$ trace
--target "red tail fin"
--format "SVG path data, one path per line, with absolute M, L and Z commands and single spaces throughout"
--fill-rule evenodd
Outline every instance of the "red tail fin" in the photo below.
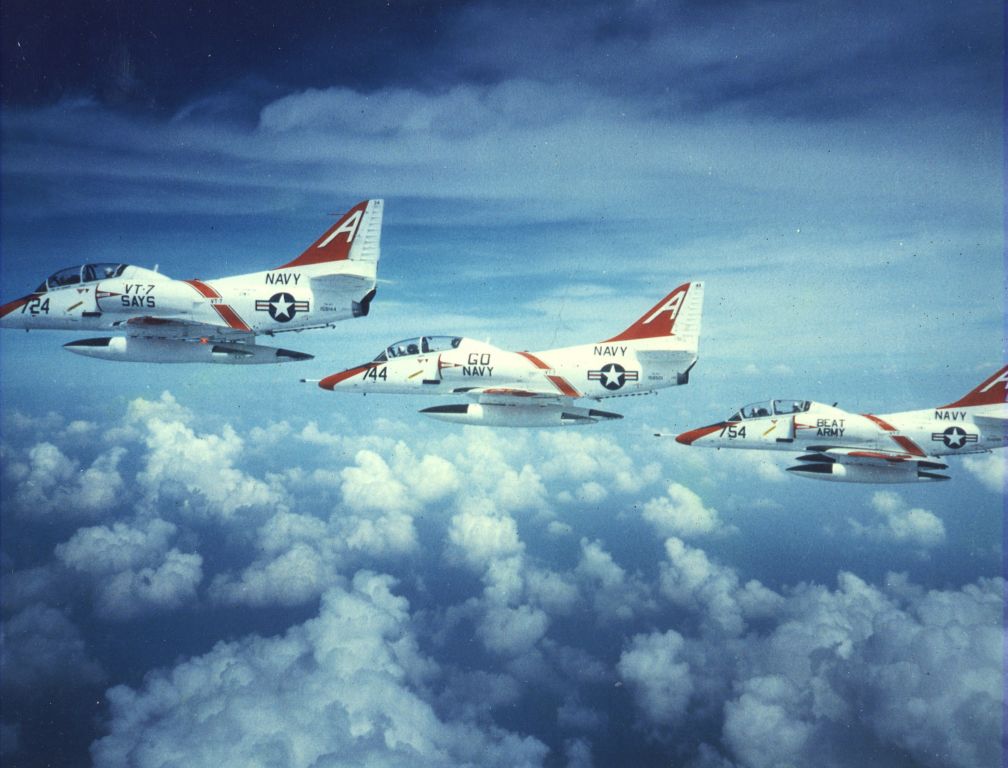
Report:
M 314 243 L 310 246 L 296 259 L 276 269 L 304 266 L 332 261 L 346 260 L 349 256 L 351 247 L 358 233 L 365 212 L 370 201 L 365 200 L 359 203 L 348 211 Z
M 958 401 L 942 407 L 948 408 L 1000 404 L 1008 402 L 1008 366 L 1004 366 L 998 371 Z
M 673 336 L 677 320 L 686 302 L 687 295 L 692 291 L 691 304 L 696 303 L 696 325 L 699 326 L 699 310 L 702 299 L 703 283 L 685 283 L 675 289 L 622 333 L 606 341 L 611 342 L 626 341 Z M 698 334 L 699 328 L 690 330 Z

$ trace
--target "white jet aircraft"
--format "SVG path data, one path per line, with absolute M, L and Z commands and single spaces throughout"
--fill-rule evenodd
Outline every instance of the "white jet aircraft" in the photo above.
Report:
M 957 401 L 935 408 L 878 415 L 852 413 L 809 400 L 774 400 L 745 406 L 725 421 L 681 433 L 674 439 L 685 445 L 803 452 L 789 471 L 805 477 L 831 481 L 865 483 L 903 483 L 948 480 L 948 476 L 935 472 L 949 468 L 936 457 L 960 454 L 985 453 L 1008 444 L 1006 393 L 1007 365 Z
M 454 395 L 468 402 L 434 406 L 419 411 L 427 416 L 451 422 L 513 427 L 579 425 L 620 418 L 619 414 L 572 405 L 579 398 L 596 400 L 642 394 L 666 387 L 686 384 L 697 357 L 703 295 L 702 282 L 682 284 L 623 332 L 602 342 L 539 352 L 510 352 L 466 337 L 426 336 L 398 342 L 386 348 L 375 360 L 329 376 L 319 381 L 319 386 L 329 390 L 410 394 Z
M 119 335 L 82 339 L 63 345 L 74 353 L 107 360 L 166 363 L 203 362 L 234 364 L 273 363 L 312 359 L 313 355 L 254 344 L 255 335 L 327 327 L 340 320 L 367 315 L 375 292 L 383 206 L 383 200 L 366 200 L 353 207 L 297 258 L 272 270 L 211 280 L 176 280 L 152 270 L 126 264 L 91 263 L 60 270 L 49 277 L 33 293 L 0 306 L 0 328 L 119 331 Z

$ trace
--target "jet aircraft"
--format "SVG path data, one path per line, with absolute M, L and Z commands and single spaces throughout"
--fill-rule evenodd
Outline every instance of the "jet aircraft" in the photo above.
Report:
M 81 339 L 64 344 L 65 349 L 78 354 L 108 360 L 167 363 L 200 362 L 235 364 L 276 363 L 311 359 L 312 355 L 253 343 L 256 335 L 328 327 L 340 320 L 367 315 L 376 289 L 376 273 L 379 258 L 383 200 L 365 200 L 348 211 L 300 256 L 274 269 L 211 280 L 175 280 L 155 270 L 119 263 L 89 263 L 56 271 L 32 293 L 0 306 L 0 328 L 118 331 L 117 335 Z
M 853 413 L 810 400 L 774 400 L 747 405 L 722 422 L 680 433 L 675 439 L 685 445 L 801 452 L 790 472 L 809 478 L 831 481 L 863 483 L 907 483 L 946 480 L 950 478 L 937 471 L 949 468 L 937 457 L 985 452 L 1008 445 L 1006 393 L 1008 369 L 1006 365 L 962 398 L 935 408 L 878 415 Z
M 387 347 L 372 361 L 323 378 L 318 385 L 327 390 L 456 396 L 465 401 L 426 408 L 419 412 L 433 418 L 456 423 L 517 427 L 577 425 L 622 418 L 620 414 L 573 405 L 580 398 L 599 400 L 647 393 L 660 388 L 686 384 L 697 357 L 704 284 L 697 282 L 680 285 L 623 332 L 601 342 L 538 352 L 510 352 L 470 338 L 446 336 L 424 336 L 401 341 Z

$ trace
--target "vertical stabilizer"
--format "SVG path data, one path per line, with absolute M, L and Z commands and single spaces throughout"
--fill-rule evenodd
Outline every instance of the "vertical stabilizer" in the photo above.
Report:
M 651 349 L 697 350 L 700 332 L 704 284 L 701 282 L 685 283 L 675 289 L 625 330 L 604 343 L 635 341 L 649 341 L 645 346 Z
M 382 219 L 383 201 L 378 198 L 361 202 L 342 215 L 336 223 L 298 257 L 278 268 L 302 267 L 340 261 L 352 261 L 376 264 L 380 255 L 380 238 Z
M 960 399 L 940 408 L 960 408 L 972 406 L 977 406 L 1003 404 L 1008 400 L 1008 366 L 1004 366 L 998 371 Z

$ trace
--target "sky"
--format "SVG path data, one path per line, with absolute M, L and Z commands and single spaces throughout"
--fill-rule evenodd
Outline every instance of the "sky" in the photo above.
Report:
M 858 412 L 884 413 L 951 403 L 999 368 L 1005 359 L 1004 12 L 999 4 L 785 2 L 444 2 L 304 4 L 279 11 L 270 3 L 71 3 L 69 8 L 12 0 L 0 6 L 0 279 L 5 301 L 28 292 L 52 271 L 87 261 L 124 261 L 188 280 L 257 271 L 290 261 L 356 201 L 386 199 L 378 292 L 369 317 L 282 338 L 283 346 L 316 355 L 312 362 L 256 367 L 114 364 L 65 353 L 73 332 L 0 334 L 0 754 L 6 766 L 671 765 L 689 768 L 756 768 L 787 765 L 996 766 L 1003 760 L 1005 453 L 952 459 L 949 483 L 889 486 L 828 484 L 787 475 L 788 459 L 757 452 L 708 451 L 653 437 L 721 420 L 743 404 L 772 397 L 816 399 Z M 431 422 L 416 413 L 432 399 L 334 394 L 303 383 L 372 358 L 391 341 L 423 334 L 466 335 L 511 349 L 544 349 L 612 337 L 679 283 L 707 282 L 700 356 L 688 386 L 605 404 L 625 419 L 584 428 L 493 430 Z

